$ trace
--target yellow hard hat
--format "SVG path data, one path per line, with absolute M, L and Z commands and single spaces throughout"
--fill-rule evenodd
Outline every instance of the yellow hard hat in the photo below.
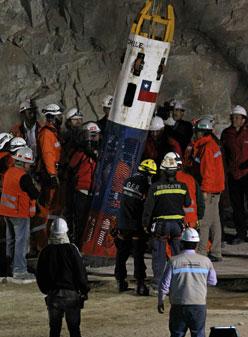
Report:
M 145 159 L 147 160 L 143 160 L 140 164 L 138 168 L 138 170 L 144 172 L 149 172 L 147 173 L 151 174 L 155 175 L 157 171 L 157 166 L 154 160 L 150 159 Z

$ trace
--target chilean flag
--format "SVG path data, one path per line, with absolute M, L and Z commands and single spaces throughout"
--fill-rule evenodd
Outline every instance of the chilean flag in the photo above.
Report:
M 157 98 L 158 93 L 150 91 L 152 83 L 152 81 L 144 80 L 142 80 L 142 82 L 138 98 L 138 100 L 148 102 L 155 103 Z

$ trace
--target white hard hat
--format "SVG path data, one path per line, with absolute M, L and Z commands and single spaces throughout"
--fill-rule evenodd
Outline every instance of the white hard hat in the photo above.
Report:
M 4 133 L 0 133 L 0 150 L 4 148 L 5 144 L 7 144 L 13 137 L 13 135 L 9 133 L 3 132 Z
M 64 234 L 68 232 L 68 228 L 67 223 L 64 219 L 60 218 L 56 218 L 52 223 L 50 229 L 52 234 L 58 235 L 60 234 Z
M 32 164 L 33 162 L 34 164 L 34 158 L 32 149 L 26 146 L 26 147 L 19 148 L 13 156 L 12 154 L 12 158 L 19 161 Z
M 234 107 L 231 112 L 231 115 L 237 114 L 242 115 L 246 117 L 247 117 L 247 113 L 246 111 L 242 106 L 238 105 Z
M 174 126 L 176 122 L 171 115 L 170 117 L 169 117 L 165 120 L 164 121 L 164 125 L 169 126 Z
M 184 111 L 185 109 L 183 106 L 182 102 L 178 101 L 174 101 L 174 109 L 180 110 Z
M 165 170 L 169 169 L 171 170 L 175 170 L 179 167 L 177 166 L 182 164 L 182 162 L 181 157 L 175 152 L 170 152 L 165 155 L 163 160 L 162 161 L 160 166 L 160 170 Z
M 15 137 L 10 140 L 10 152 L 15 152 L 15 151 L 24 147 L 27 145 L 25 140 L 21 137 Z
M 83 118 L 83 113 L 76 108 L 71 108 L 66 114 L 66 120 L 71 119 L 79 119 Z
M 213 130 L 213 120 L 212 120 L 208 118 L 200 118 L 197 122 L 195 128 L 197 130 Z
M 187 242 L 199 242 L 200 240 L 198 232 L 193 228 L 189 228 L 185 229 L 185 230 L 182 235 L 182 239 L 180 240 Z
M 34 106 L 31 101 L 30 99 L 26 99 L 25 101 L 20 104 L 19 113 L 20 111 L 20 113 L 25 111 L 28 110 L 33 109 L 34 107 Z
M 149 130 L 152 131 L 156 131 L 160 130 L 164 128 L 164 123 L 162 118 L 157 116 L 156 116 L 152 118 Z
M 100 133 L 101 131 L 98 125 L 96 124 L 98 123 L 92 122 L 88 122 L 84 124 L 82 128 L 84 131 L 88 131 L 94 133 Z
M 106 96 L 105 96 L 102 102 L 102 107 L 104 107 L 111 108 L 113 101 L 113 97 L 112 95 L 108 95 Z
M 56 104 L 50 104 L 48 105 L 42 109 L 42 112 L 45 116 L 49 114 L 52 115 L 61 115 L 62 113 L 61 108 Z

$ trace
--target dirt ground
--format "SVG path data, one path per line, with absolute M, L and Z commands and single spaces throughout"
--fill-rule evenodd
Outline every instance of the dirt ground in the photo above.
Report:
M 118 294 L 113 277 L 104 277 L 90 276 L 92 290 L 91 290 L 88 302 L 85 304 L 85 308 L 82 312 L 82 318 L 81 329 L 83 337 L 165 337 L 169 336 L 168 327 L 168 317 L 169 303 L 167 298 L 165 302 L 166 312 L 162 315 L 158 314 L 156 309 L 157 301 L 157 297 L 139 297 L 135 295 L 135 291 L 131 290 L 124 294 Z M 36 283 L 27 285 L 16 285 L 8 283 L 6 284 L 0 284 L 0 337 L 44 337 L 48 336 L 48 328 L 47 313 L 42 294 L 38 290 Z M 248 292 L 236 292 L 217 287 L 209 289 L 208 300 L 208 313 L 206 329 L 206 337 L 209 337 L 210 326 L 224 326 L 235 325 L 240 333 L 240 337 L 247 337 L 248 317 Z M 64 324 L 61 337 L 69 336 Z M 135 288 L 132 282 L 131 287 Z

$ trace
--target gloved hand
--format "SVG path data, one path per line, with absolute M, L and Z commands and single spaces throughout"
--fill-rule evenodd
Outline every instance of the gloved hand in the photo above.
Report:
M 158 309 L 158 313 L 163 314 L 164 312 L 164 304 L 162 303 L 163 304 L 158 304 L 157 309 Z
M 54 188 L 58 186 L 59 185 L 59 181 L 58 177 L 54 175 L 50 175 L 50 184 L 49 184 L 51 188 Z

